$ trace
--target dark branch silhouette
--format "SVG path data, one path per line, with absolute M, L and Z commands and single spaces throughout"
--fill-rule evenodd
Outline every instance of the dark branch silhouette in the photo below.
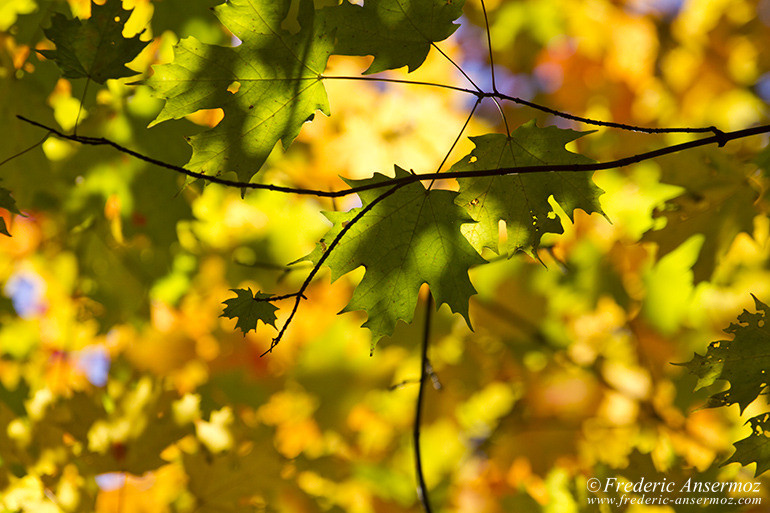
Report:
M 424 479 L 421 456 L 420 443 L 421 426 L 422 406 L 425 386 L 429 373 L 430 366 L 427 353 L 430 338 L 432 306 L 433 306 L 432 295 L 429 293 L 426 301 L 424 327 L 421 349 L 421 364 L 418 395 L 415 410 L 415 416 L 413 426 L 413 435 L 415 472 L 418 486 L 418 496 L 426 513 L 432 512 L 428 494 L 428 490 Z
M 260 356 L 264 356 L 272 351 L 280 341 L 291 322 L 299 307 L 301 300 L 305 298 L 304 293 L 325 261 L 341 240 L 346 233 L 378 203 L 394 193 L 406 184 L 395 185 L 390 189 L 381 194 L 354 216 L 347 225 L 346 224 L 328 246 L 303 283 L 298 292 L 290 296 L 295 297 L 295 301 L 289 316 L 271 343 L 270 347 Z
M 499 176 L 521 173 L 533 173 L 554 171 L 563 172 L 588 172 L 622 167 L 681 151 L 712 144 L 716 144 L 720 147 L 731 141 L 759 134 L 770 133 L 770 124 L 729 132 L 724 132 L 716 128 L 701 129 L 697 128 L 686 129 L 694 133 L 716 131 L 715 135 L 683 143 L 673 145 L 615 160 L 588 164 L 561 164 L 506 167 L 471 171 L 439 172 L 416 174 L 396 179 L 368 184 L 335 191 L 288 187 L 279 185 L 244 182 L 226 179 L 189 170 L 183 167 L 170 164 L 127 148 L 109 139 L 65 134 L 53 128 L 17 114 L 18 119 L 43 129 L 60 138 L 87 145 L 100 146 L 110 146 L 121 152 L 141 160 L 191 177 L 226 186 L 242 189 L 267 190 L 277 192 L 333 198 L 345 196 L 365 191 L 397 185 L 401 186 L 423 180 Z M 668 132 L 681 129 L 649 129 Z

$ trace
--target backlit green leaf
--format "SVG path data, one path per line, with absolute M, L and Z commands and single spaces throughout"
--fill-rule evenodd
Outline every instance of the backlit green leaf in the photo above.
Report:
M 766 434 L 770 432 L 770 413 L 765 413 L 752 418 L 747 423 L 751 424 L 752 434 L 748 437 L 734 443 L 735 451 L 731 457 L 723 465 L 735 462 L 745 466 L 753 463 L 757 464 L 755 471 L 755 477 L 770 469 L 770 437 Z
M 695 354 L 692 360 L 684 364 L 690 372 L 699 377 L 696 390 L 711 385 L 718 380 L 726 380 L 731 384 L 729 389 L 711 396 L 706 407 L 727 406 L 738 403 L 741 412 L 767 388 L 770 369 L 770 327 L 767 323 L 769 308 L 755 297 L 757 313 L 751 313 L 745 310 L 738 318 L 739 323 L 733 323 L 724 331 L 735 335 L 732 341 L 723 340 L 712 342 L 704 355 Z
M 323 27 L 315 18 L 312 1 L 301 0 L 297 17 L 299 29 L 296 33 L 290 32 L 285 24 L 292 2 L 288 0 L 234 0 L 215 8 L 216 15 L 243 43 L 238 47 L 224 47 L 205 44 L 193 38 L 184 39 L 176 46 L 174 63 L 156 67 L 149 83 L 166 103 L 154 123 L 181 118 L 202 109 L 222 108 L 225 118 L 214 128 L 191 138 L 193 153 L 188 168 L 211 175 L 233 170 L 241 181 L 247 181 L 257 172 L 280 139 L 286 148 L 297 136 L 303 123 L 311 119 L 317 110 L 330 115 L 326 93 L 320 78 L 334 43 Z
M 572 220 L 574 209 L 579 208 L 589 213 L 602 213 L 598 198 L 604 192 L 594 184 L 588 172 L 543 172 L 488 177 L 459 179 L 460 189 L 457 204 L 465 207 L 477 223 L 469 227 L 467 234 L 471 242 L 479 251 L 486 247 L 502 254 L 522 250 L 532 253 L 537 249 L 543 233 L 562 233 L 564 228 L 549 202 L 551 195 Z M 471 153 L 452 166 L 451 171 L 487 170 L 508 167 L 554 164 L 585 164 L 593 162 L 584 156 L 567 151 L 563 146 L 586 133 L 552 127 L 539 128 L 531 120 L 512 132 L 510 137 L 503 134 L 489 134 L 471 138 L 476 147 Z M 506 221 L 507 243 L 503 248 L 499 243 L 499 220 Z
M 369 317 L 365 325 L 373 332 L 373 344 L 382 336 L 392 334 L 398 320 L 412 321 L 421 285 L 427 283 L 437 304 L 447 303 L 452 311 L 461 314 L 469 324 L 468 311 L 468 299 L 476 292 L 468 276 L 469 267 L 485 263 L 460 232 L 461 223 L 472 221 L 463 210 L 453 203 L 458 193 L 446 190 L 427 190 L 416 182 L 405 186 L 379 202 L 348 230 L 324 263 L 330 267 L 333 280 L 361 266 L 367 268 L 364 277 L 357 287 L 345 311 L 364 310 Z M 363 207 L 346 212 L 329 212 L 325 214 L 334 225 L 311 254 L 307 258 L 317 263 L 329 245 L 346 225 L 365 207 L 375 201 L 388 187 L 360 192 Z M 390 178 L 376 173 L 373 178 L 359 181 L 346 180 L 353 187 L 373 183 L 388 182 Z M 406 178 L 410 174 L 396 166 L 396 178 Z
M 334 53 L 345 55 L 374 55 L 374 61 L 365 73 L 374 73 L 406 66 L 412 71 L 421 65 L 429 52 L 432 42 L 442 41 L 451 35 L 459 25 L 452 23 L 462 15 L 463 0 L 385 0 L 373 1 L 369 0 L 360 5 L 354 5 L 345 1 L 340 6 L 325 9 L 322 14 L 335 30 L 335 40 Z
M 700 149 L 662 159 L 663 173 L 661 181 L 683 187 L 685 191 L 679 196 L 669 201 L 657 217 L 667 219 L 664 228 L 646 233 L 642 240 L 655 242 L 659 245 L 658 258 L 665 256 L 680 246 L 693 235 L 703 234 L 704 242 L 697 259 L 692 267 L 695 283 L 708 280 L 738 234 L 742 232 L 753 233 L 753 220 L 758 213 L 755 203 L 759 195 L 735 158 L 723 155 L 713 149 Z

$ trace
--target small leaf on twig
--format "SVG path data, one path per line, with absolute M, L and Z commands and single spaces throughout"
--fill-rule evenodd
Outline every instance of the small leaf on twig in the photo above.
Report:
M 140 40 L 138 35 L 131 38 L 125 38 L 122 34 L 123 28 L 132 11 L 122 9 L 121 0 L 107 0 L 104 5 L 92 4 L 92 15 L 88 20 L 69 19 L 58 13 L 53 16 L 51 27 L 44 30 L 45 35 L 56 44 L 56 50 L 39 50 L 40 54 L 56 62 L 65 78 L 89 78 L 102 84 L 107 80 L 136 75 L 137 73 L 124 66 L 136 57 L 148 43 Z
M 237 318 L 236 328 L 240 328 L 244 334 L 251 330 L 256 330 L 257 321 L 260 321 L 267 325 L 275 326 L 276 317 L 275 312 L 278 309 L 267 300 L 272 296 L 259 292 L 253 294 L 250 288 L 246 290 L 242 289 L 231 289 L 238 296 L 222 302 L 226 305 L 220 317 Z

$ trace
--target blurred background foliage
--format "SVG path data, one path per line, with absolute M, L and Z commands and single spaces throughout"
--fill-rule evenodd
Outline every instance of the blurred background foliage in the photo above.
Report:
M 1 165 L 2 186 L 11 191 L 23 216 L 0 210 L 12 236 L 0 238 L 0 512 L 343 511 L 359 513 L 418 511 L 412 466 L 411 428 L 419 367 L 420 311 L 412 326 L 402 325 L 369 356 L 369 336 L 360 313 L 338 315 L 361 273 L 333 283 L 322 272 L 279 348 L 260 359 L 273 334 L 268 327 L 242 337 L 233 320 L 218 317 L 233 287 L 293 293 L 304 279 L 307 264 L 285 265 L 309 253 L 328 226 L 320 211 L 358 206 L 354 196 L 339 201 L 204 187 L 114 151 L 49 138 L 32 150 Z M 522 254 L 477 268 L 470 275 L 479 293 L 470 303 L 474 333 L 445 308 L 434 318 L 430 359 L 441 389 L 428 391 L 423 433 L 425 475 L 437 512 L 599 512 L 585 500 L 587 477 L 753 480 L 753 467 L 719 466 L 750 429 L 742 421 L 765 410 L 762 399 L 740 416 L 737 408 L 701 409 L 712 389 L 691 393 L 696 379 L 670 362 L 686 362 L 720 333 L 753 298 L 770 299 L 766 157 L 753 160 L 768 140 L 758 137 L 594 174 L 608 219 L 578 212 L 564 234 L 544 239 L 539 262 Z M 767 120 L 770 74 L 770 2 L 763 0 L 487 0 L 498 89 L 576 115 L 649 126 L 716 126 L 731 131 Z M 102 87 L 64 79 L 36 50 L 53 48 L 42 32 L 53 12 L 88 17 L 88 0 L 0 0 L 0 160 L 40 143 L 43 132 L 16 119 L 17 114 L 72 131 L 83 98 L 78 134 L 101 136 L 171 163 L 184 165 L 191 151 L 183 138 L 219 122 L 221 112 L 208 111 L 146 129 L 162 106 L 146 86 L 130 84 L 151 74 L 151 65 L 173 60 L 172 45 L 185 36 L 224 45 L 233 39 L 208 10 L 217 0 L 123 0 L 133 12 L 123 34 L 152 41 L 129 66 L 141 76 L 109 81 Z M 316 116 L 288 151 L 273 150 L 263 180 L 301 187 L 341 189 L 341 176 L 359 179 L 401 168 L 432 172 L 451 145 L 475 99 L 453 91 L 399 84 L 335 80 L 326 82 L 333 116 Z M 481 4 L 468 0 L 460 29 L 439 46 L 485 89 L 492 89 Z M 578 141 L 580 152 L 597 160 L 610 160 L 686 140 L 684 135 L 654 136 L 600 129 Z M 417 72 L 384 75 L 467 86 L 457 70 L 435 50 Z M 587 127 L 506 103 L 504 111 L 512 128 L 528 121 L 582 130 Z M 495 104 L 485 101 L 469 126 L 469 136 L 503 129 Z M 371 60 L 334 56 L 328 74 L 357 75 Z M 446 168 L 473 148 L 465 138 L 446 163 Z M 765 506 L 715 508 L 711 511 L 767 511 Z M 661 507 L 638 507 L 632 511 L 691 511 Z

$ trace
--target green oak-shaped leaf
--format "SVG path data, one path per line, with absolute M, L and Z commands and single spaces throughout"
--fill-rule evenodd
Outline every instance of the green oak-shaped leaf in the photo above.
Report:
M 755 471 L 755 477 L 770 469 L 770 435 L 770 413 L 765 413 L 752 418 L 747 421 L 751 426 L 752 430 L 752 434 L 748 437 L 734 443 L 735 451 L 731 457 L 722 464 L 725 465 L 735 462 L 745 466 L 753 463 L 757 464 Z
M 659 160 L 662 168 L 661 182 L 682 186 L 686 190 L 679 196 L 667 202 L 664 209 L 656 214 L 656 218 L 666 218 L 666 224 L 662 229 L 648 231 L 641 240 L 658 243 L 658 260 L 676 249 L 693 235 L 702 235 L 704 241 L 697 258 L 692 268 L 695 284 L 710 279 L 715 268 L 727 252 L 736 236 L 742 232 L 752 234 L 754 229 L 753 220 L 759 212 L 755 203 L 760 194 L 753 186 L 739 160 L 724 154 L 719 150 L 702 148 L 689 151 L 682 155 L 675 155 Z
M 423 63 L 430 49 L 432 42 L 442 41 L 451 35 L 459 25 L 452 23 L 462 15 L 463 0 L 367 0 L 360 6 L 345 2 L 336 7 L 324 9 L 321 14 L 335 30 L 335 40 L 334 53 L 344 55 L 372 55 L 375 59 L 365 73 L 374 73 L 407 66 L 409 71 L 413 71 Z
M 704 356 L 696 353 L 691 361 L 684 364 L 690 372 L 699 378 L 695 390 L 711 385 L 717 380 L 727 380 L 731 387 L 727 390 L 713 395 L 708 399 L 707 407 L 729 406 L 738 403 L 741 412 L 767 388 L 770 371 L 770 332 L 768 307 L 755 297 L 756 313 L 745 311 L 738 316 L 738 323 L 733 323 L 724 331 L 735 335 L 732 341 L 723 340 L 711 342 Z
M 463 210 L 454 204 L 456 192 L 445 190 L 426 190 L 418 181 L 402 187 L 394 193 L 378 202 L 349 228 L 324 263 L 331 268 L 332 281 L 362 265 L 367 270 L 344 311 L 364 310 L 369 318 L 364 325 L 373 333 L 373 346 L 382 336 L 392 334 L 397 320 L 412 321 L 421 285 L 427 283 L 438 306 L 445 302 L 453 312 L 460 313 L 470 325 L 468 314 L 469 297 L 476 292 L 468 276 L 468 268 L 485 262 L 460 232 L 461 223 L 473 222 Z M 348 223 L 389 188 L 385 186 L 359 193 L 363 207 L 346 212 L 329 212 L 325 214 L 334 225 L 307 259 L 317 264 L 328 247 Z M 358 181 L 346 180 L 351 187 L 392 181 L 389 177 L 376 173 L 373 178 Z M 396 179 L 411 176 L 405 171 L 396 167 Z
M 232 319 L 237 318 L 236 328 L 240 328 L 244 335 L 251 330 L 256 330 L 257 322 L 260 321 L 267 325 L 275 326 L 276 317 L 275 312 L 277 308 L 266 300 L 272 296 L 259 292 L 253 294 L 250 288 L 246 290 L 242 289 L 231 289 L 235 292 L 237 297 L 229 299 L 223 302 L 226 306 L 220 316 Z
M 563 233 L 561 222 L 549 202 L 551 195 L 572 220 L 574 209 L 580 208 L 588 213 L 603 213 L 598 198 L 604 192 L 593 183 L 590 172 L 555 172 L 551 171 L 500 176 L 463 178 L 459 179 L 460 193 L 456 200 L 457 204 L 465 207 L 477 223 L 467 228 L 466 234 L 476 249 L 489 248 L 500 254 L 523 250 L 533 255 L 544 233 Z M 452 166 L 451 171 L 464 171 L 485 170 L 509 167 L 555 164 L 590 164 L 593 160 L 566 150 L 564 145 L 587 133 L 551 127 L 539 128 L 532 120 L 513 131 L 510 137 L 502 134 L 489 134 L 471 138 L 476 147 L 471 153 Z M 506 221 L 507 245 L 501 248 L 499 243 L 499 220 Z
M 14 214 L 21 214 L 16 205 L 16 203 L 9 190 L 2 187 L 0 187 L 0 208 L 7 210 Z M 11 236 L 7 229 L 7 227 L 4 218 L 0 217 L 0 234 L 2 234 L 10 237 Z
M 209 175 L 233 170 L 241 181 L 248 181 L 261 167 L 277 142 L 281 140 L 285 149 L 296 138 L 303 123 L 311 119 L 317 109 L 329 116 L 328 99 L 320 78 L 332 49 L 333 41 L 315 15 L 312 0 L 300 0 L 297 16 L 299 31 L 291 33 L 285 23 L 292 4 L 292 0 L 232 0 L 213 9 L 220 19 L 243 43 L 236 47 L 224 47 L 204 44 L 193 38 L 182 39 L 175 49 L 174 63 L 154 67 L 155 74 L 147 82 L 166 103 L 153 124 L 170 119 L 178 119 L 202 109 L 222 108 L 225 116 L 216 127 L 190 138 L 193 154 L 187 168 Z
M 103 83 L 107 80 L 135 75 L 138 73 L 131 70 L 124 65 L 134 59 L 148 43 L 140 40 L 138 35 L 131 38 L 124 38 L 121 32 L 132 11 L 123 10 L 121 0 L 107 0 L 102 6 L 92 2 L 92 13 L 90 18 L 82 20 L 76 18 L 70 20 L 58 13 L 54 14 L 51 27 L 44 30 L 45 35 L 56 44 L 56 49 L 38 51 L 46 57 L 56 62 L 65 78 L 89 78 L 99 83 Z

